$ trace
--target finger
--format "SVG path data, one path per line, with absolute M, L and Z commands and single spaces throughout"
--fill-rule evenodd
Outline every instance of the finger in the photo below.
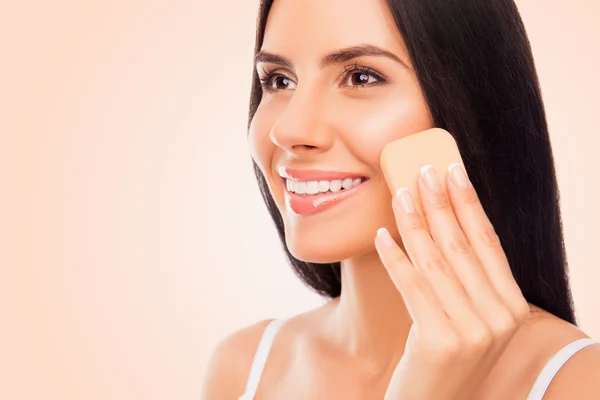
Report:
M 495 326 L 494 321 L 497 317 L 495 312 L 502 312 L 505 307 L 495 288 L 491 284 L 481 263 L 461 228 L 447 195 L 446 189 L 437 178 L 436 171 L 430 166 L 426 166 L 421 169 L 421 175 L 417 180 L 417 185 L 424 212 L 433 240 L 444 257 L 448 262 L 453 275 L 460 283 L 463 288 L 475 313 L 491 327 Z
M 414 266 L 426 277 L 436 296 L 440 301 L 446 314 L 459 325 L 470 324 L 476 316 L 462 285 L 457 278 L 447 261 L 436 246 L 426 229 L 422 219 L 415 209 L 413 200 L 409 190 L 401 187 L 393 201 L 393 208 L 398 228 L 408 255 Z
M 512 313 L 518 318 L 529 312 L 529 308 L 523 297 L 522 293 L 513 276 L 507 259 L 499 239 L 480 202 L 477 194 L 469 180 L 463 166 L 457 162 L 448 167 L 449 173 L 446 179 L 448 190 L 448 194 L 459 224 L 481 263 L 483 269 L 487 276 L 490 283 Z
M 413 323 L 426 329 L 433 329 L 439 332 L 447 318 L 439 301 L 429 284 L 426 278 L 416 270 L 405 254 L 395 242 L 389 233 L 386 228 L 380 228 L 377 232 L 375 243 L 379 256 L 389 275 L 394 284 L 402 296 Z

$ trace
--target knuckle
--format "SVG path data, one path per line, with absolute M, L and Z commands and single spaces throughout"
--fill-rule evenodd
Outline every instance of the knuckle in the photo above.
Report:
M 513 314 L 507 311 L 503 311 L 503 312 L 496 314 L 493 320 L 493 329 L 495 336 L 502 337 L 513 334 L 518 325 Z
M 388 259 L 384 260 L 384 264 L 388 265 L 388 269 L 395 270 L 404 262 L 403 258 L 396 254 L 391 256 Z
M 473 350 L 477 351 L 487 349 L 492 343 L 493 338 L 492 334 L 488 328 L 484 326 L 478 326 L 470 329 L 468 335 L 468 346 Z
M 496 232 L 493 226 L 492 225 L 488 225 L 487 227 L 480 231 L 478 235 L 481 241 L 486 245 L 490 247 L 496 247 L 500 245 L 500 242 L 499 237 Z
M 400 254 L 402 253 L 398 252 L 394 252 L 396 253 L 392 256 L 392 261 L 395 265 L 399 265 L 405 262 L 405 257 Z
M 404 224 L 403 222 L 402 230 L 405 232 L 416 232 L 420 231 L 424 229 L 424 225 L 419 216 L 415 214 L 412 218 L 409 218 Z
M 450 203 L 447 197 L 445 191 L 440 193 L 431 194 L 431 195 L 427 203 L 428 203 L 431 208 L 435 210 L 444 210 L 449 208 L 450 207 Z
M 460 352 L 462 346 L 461 341 L 455 334 L 448 334 L 450 335 L 445 335 L 442 339 L 438 339 L 437 342 L 433 345 L 433 349 L 439 356 L 451 358 Z
M 446 270 L 446 263 L 444 259 L 440 256 L 432 256 L 427 258 L 422 262 L 420 266 L 423 271 L 434 272 L 441 272 Z
M 479 198 L 475 189 L 471 186 L 469 189 L 465 190 L 461 198 L 464 205 L 474 205 L 479 203 Z
M 403 252 L 400 248 L 396 247 L 395 248 L 387 249 L 383 250 L 386 252 L 382 255 L 382 261 L 387 262 L 391 265 L 397 265 L 400 263 L 404 263 L 406 258 Z
M 429 289 L 427 280 L 423 277 L 417 274 L 410 274 L 411 276 L 409 285 L 406 285 L 412 290 L 414 290 L 423 295 L 427 295 Z
M 448 250 L 450 253 L 461 254 L 465 254 L 469 252 L 470 250 L 470 246 L 468 242 L 463 238 L 453 238 L 448 242 L 446 246 Z
M 447 210 L 450 206 L 450 201 L 449 201 L 445 191 L 438 193 L 430 193 L 426 196 L 423 196 L 423 201 L 426 203 L 427 207 L 433 210 Z
M 526 320 L 529 316 L 531 311 L 529 305 L 525 299 L 524 299 L 518 304 L 520 305 L 516 306 L 513 314 L 514 318 L 517 323 L 520 323 Z

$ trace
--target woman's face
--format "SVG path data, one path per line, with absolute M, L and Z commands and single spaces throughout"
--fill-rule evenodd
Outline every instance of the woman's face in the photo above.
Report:
M 380 153 L 386 144 L 396 139 L 434 127 L 401 37 L 381 0 L 276 0 L 270 12 L 261 51 L 256 68 L 264 86 L 262 100 L 251 123 L 249 140 L 252 156 L 262 171 L 285 224 L 286 242 L 291 253 L 300 260 L 323 263 L 339 261 L 373 251 L 376 230 L 383 226 L 395 232 L 390 193 L 379 165 Z

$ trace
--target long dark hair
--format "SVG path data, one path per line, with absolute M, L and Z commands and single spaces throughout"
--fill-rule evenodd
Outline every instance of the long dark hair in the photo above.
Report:
M 514 276 L 526 300 L 573 324 L 577 325 L 568 278 L 568 269 L 564 245 L 558 188 L 543 101 L 529 41 L 523 23 L 513 0 L 476 1 L 460 0 L 386 0 L 387 6 L 404 41 L 435 125 L 450 132 L 456 140 L 466 168 L 486 212 L 500 239 Z M 307 263 L 294 258 L 287 249 L 282 218 L 270 194 L 264 176 L 254 162 L 255 173 L 265 202 L 274 221 L 288 258 L 295 272 L 305 284 L 321 295 L 332 298 L 341 294 L 340 263 L 322 264 Z M 259 10 L 255 53 L 261 49 L 267 19 L 273 0 L 262 0 Z M 254 71 L 250 103 L 248 127 L 263 96 L 258 76 Z

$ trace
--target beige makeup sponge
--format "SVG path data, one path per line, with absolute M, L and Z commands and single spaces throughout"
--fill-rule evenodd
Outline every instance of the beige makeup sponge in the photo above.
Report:
M 433 128 L 421 132 L 409 135 L 389 143 L 383 150 L 380 156 L 380 165 L 391 193 L 394 195 L 399 188 L 404 187 L 408 188 L 413 196 L 418 211 L 422 214 L 422 210 L 417 185 L 417 178 L 421 167 L 428 164 L 433 166 L 440 181 L 444 187 L 448 166 L 455 162 L 463 163 L 456 142 L 450 133 L 440 128 Z

